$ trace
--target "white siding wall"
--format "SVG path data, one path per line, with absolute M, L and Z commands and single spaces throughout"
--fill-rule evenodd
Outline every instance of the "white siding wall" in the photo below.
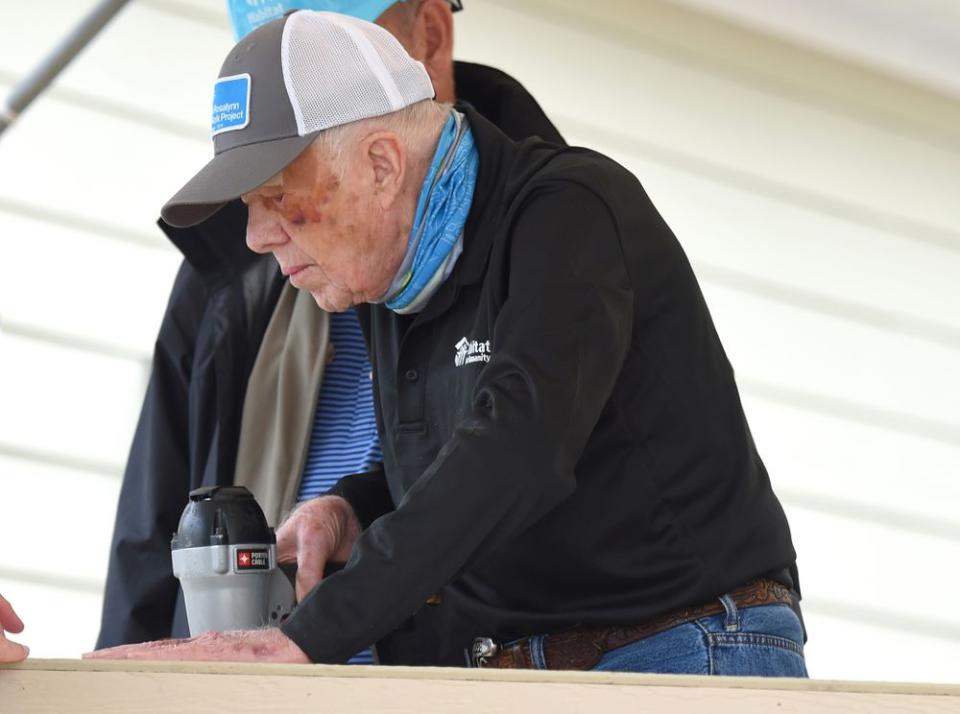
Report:
M 637 174 L 689 252 L 737 374 L 754 435 L 790 518 L 800 559 L 810 640 L 807 663 L 815 677 L 960 681 L 960 618 L 954 605 L 960 549 L 960 430 L 958 360 L 960 353 L 960 203 L 956 198 L 960 159 L 960 102 L 655 1 L 473 0 L 457 19 L 458 57 L 497 65 L 523 80 L 571 141 L 608 152 Z M 210 81 L 231 41 L 220 0 L 143 0 L 133 3 L 0 143 L 0 492 L 2 499 L 0 587 L 29 622 L 24 636 L 37 656 L 75 656 L 93 644 L 120 473 L 142 396 L 151 346 L 179 258 L 152 226 L 158 206 L 208 155 L 205 120 Z M 89 4 L 50 0 L 0 21 L 0 92 L 44 54 Z

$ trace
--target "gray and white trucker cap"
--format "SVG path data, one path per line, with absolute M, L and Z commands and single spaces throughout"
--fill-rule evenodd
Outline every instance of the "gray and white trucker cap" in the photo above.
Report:
M 169 225 L 186 228 L 204 221 L 228 202 L 268 181 L 301 154 L 322 130 L 390 113 L 436 95 L 424 65 L 412 59 L 392 34 L 377 25 L 341 14 L 301 10 L 258 28 L 238 42 L 225 60 L 214 88 L 212 130 L 215 157 L 166 203 L 160 213 Z

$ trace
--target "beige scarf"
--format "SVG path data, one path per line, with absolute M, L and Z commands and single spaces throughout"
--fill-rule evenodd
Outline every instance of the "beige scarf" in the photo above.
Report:
M 324 368 L 332 358 L 332 346 L 329 342 L 329 315 L 318 307 L 310 294 L 296 289 L 286 283 L 266 332 L 250 377 L 244 402 L 234 483 L 249 488 L 262 507 L 269 524 L 275 527 L 294 506 L 298 494 Z

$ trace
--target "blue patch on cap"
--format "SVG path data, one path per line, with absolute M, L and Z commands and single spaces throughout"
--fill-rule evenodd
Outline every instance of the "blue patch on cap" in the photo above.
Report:
M 219 79 L 215 85 L 212 112 L 211 137 L 223 132 L 243 129 L 250 123 L 250 100 L 251 78 L 249 74 L 242 74 Z
M 302 9 L 336 12 L 372 22 L 390 6 L 398 0 L 228 0 L 228 11 L 236 39 L 241 39 L 259 26 L 279 18 L 291 10 Z

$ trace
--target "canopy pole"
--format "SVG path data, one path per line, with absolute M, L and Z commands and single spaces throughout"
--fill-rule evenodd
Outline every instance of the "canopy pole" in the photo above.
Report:
M 9 94 L 0 110 L 0 136 L 32 102 L 85 47 L 122 8 L 127 4 L 129 0 L 102 0 L 72 29 L 38 66 L 18 83 Z

